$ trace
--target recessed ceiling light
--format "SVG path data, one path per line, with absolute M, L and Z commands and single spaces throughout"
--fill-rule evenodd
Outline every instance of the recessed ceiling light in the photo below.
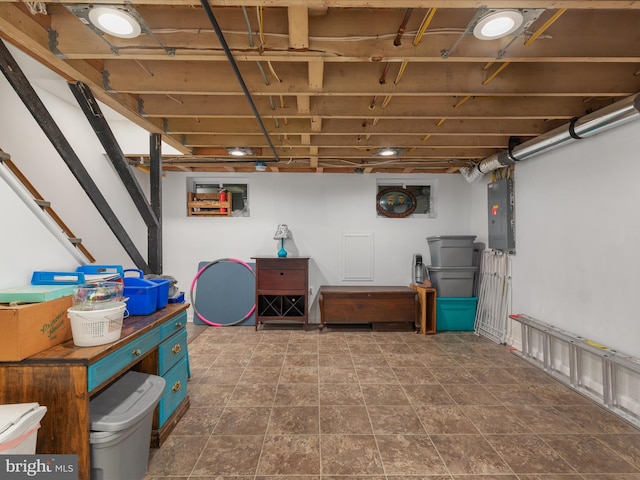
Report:
M 134 16 L 127 12 L 114 6 L 99 6 L 91 9 L 88 15 L 90 20 L 97 28 L 106 33 L 121 38 L 135 38 L 141 34 L 141 26 Z
M 228 148 L 227 151 L 231 156 L 240 157 L 251 155 L 253 155 L 253 152 L 251 148 L 245 147 L 234 147 L 232 148 Z
M 382 147 L 384 148 L 380 148 L 375 155 L 380 156 L 387 157 L 400 155 L 402 151 L 402 149 L 393 147 Z
M 516 31 L 522 25 L 524 18 L 521 12 L 514 10 L 501 10 L 489 13 L 481 18 L 474 27 L 473 33 L 476 38 L 483 40 L 493 40 L 510 34 Z

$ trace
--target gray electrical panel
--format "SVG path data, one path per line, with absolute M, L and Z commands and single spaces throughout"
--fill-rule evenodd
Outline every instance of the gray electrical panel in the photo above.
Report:
M 488 184 L 488 247 L 493 249 L 500 250 L 513 254 L 515 253 L 515 200 L 513 179 L 509 178 L 505 178 Z

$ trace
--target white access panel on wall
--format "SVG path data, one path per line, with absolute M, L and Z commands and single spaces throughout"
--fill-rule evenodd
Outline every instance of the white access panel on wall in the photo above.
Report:
M 343 241 L 342 258 L 343 262 L 342 275 L 342 280 L 349 281 L 373 281 L 373 233 L 343 233 Z

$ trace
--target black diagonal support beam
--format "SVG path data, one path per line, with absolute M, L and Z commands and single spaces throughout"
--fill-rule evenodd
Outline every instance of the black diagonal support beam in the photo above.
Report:
M 234 58 L 230 48 L 227 43 L 222 30 L 218 23 L 216 18 L 209 4 L 208 0 L 201 0 L 201 4 L 217 36 L 219 41 L 245 96 L 263 134 L 274 156 L 274 160 L 262 160 L 266 162 L 271 161 L 280 162 L 279 156 L 254 102 L 242 75 Z
M 145 272 L 149 272 L 149 267 L 104 197 L 65 137 L 12 56 L 4 43 L 0 40 L 0 68 L 7 79 L 68 167 L 118 240 L 137 267 Z
M 161 144 L 161 135 L 157 134 L 150 134 L 150 189 L 151 207 L 156 217 L 160 219 L 156 227 L 148 227 L 148 259 L 151 272 L 155 274 L 162 274 L 163 268 L 162 218 L 162 167 Z
M 118 174 L 148 228 L 154 228 L 158 226 L 158 220 L 147 200 L 144 193 L 126 160 L 124 155 L 98 104 L 89 87 L 82 82 L 77 82 L 69 86 L 79 105 L 97 136 L 114 168 Z

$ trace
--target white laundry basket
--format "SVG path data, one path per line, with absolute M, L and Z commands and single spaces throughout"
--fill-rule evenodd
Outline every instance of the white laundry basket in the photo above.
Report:
M 104 305 L 104 308 L 93 310 L 87 310 L 80 306 L 75 306 L 68 309 L 68 315 L 70 320 L 74 345 L 82 347 L 101 345 L 113 342 L 120 338 L 126 307 L 126 302 L 111 302 Z
M 40 421 L 46 413 L 47 408 L 35 402 L 29 403 L 0 405 L 0 455 L 13 454 L 35 454 L 36 450 L 37 434 L 40 427 Z

